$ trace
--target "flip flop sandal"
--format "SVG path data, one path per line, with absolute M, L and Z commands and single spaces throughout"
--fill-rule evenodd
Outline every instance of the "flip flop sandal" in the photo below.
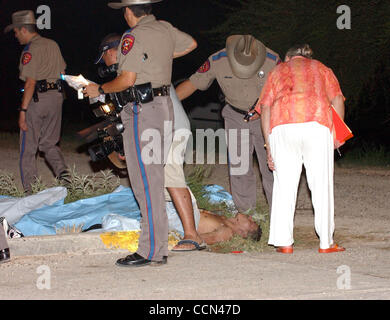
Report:
M 195 246 L 195 248 L 189 249 L 173 249 L 170 251 L 177 251 L 175 252 L 182 251 L 199 251 L 205 249 L 206 249 L 207 246 L 205 242 L 203 242 L 200 244 L 197 242 L 193 240 L 187 239 L 183 239 L 185 240 L 181 240 L 176 244 L 178 245 L 187 244 L 191 244 Z

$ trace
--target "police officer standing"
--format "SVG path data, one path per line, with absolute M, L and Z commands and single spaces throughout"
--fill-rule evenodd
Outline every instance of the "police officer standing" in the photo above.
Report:
M 38 149 L 43 152 L 46 160 L 49 164 L 57 177 L 62 177 L 66 172 L 67 168 L 62 154 L 57 144 L 60 138 L 63 96 L 61 92 L 60 75 L 65 72 L 66 65 L 59 48 L 55 41 L 42 37 L 37 33 L 34 12 L 29 10 L 15 12 L 12 16 L 12 24 L 5 28 L 5 33 L 13 30 L 18 41 L 25 46 L 21 55 L 19 68 L 20 72 L 20 79 L 25 82 L 22 101 L 19 111 L 20 143 L 20 170 L 23 187 L 27 193 L 31 193 L 31 185 L 37 177 L 36 156 Z
M 197 90 L 207 90 L 216 78 L 225 97 L 226 103 L 221 114 L 224 118 L 226 134 L 229 148 L 229 168 L 232 197 L 237 208 L 241 213 L 256 208 L 256 179 L 253 169 L 253 152 L 256 151 L 262 178 L 263 189 L 270 207 L 272 200 L 273 176 L 267 165 L 267 159 L 261 127 L 261 123 L 258 114 L 253 114 L 249 121 L 244 121 L 245 116 L 255 103 L 265 82 L 268 72 L 273 69 L 280 60 L 278 54 L 266 47 L 251 35 L 232 35 L 226 39 L 226 47 L 210 56 L 206 62 L 187 80 L 179 85 L 176 89 L 179 99 L 185 99 Z M 249 148 L 249 159 L 242 158 L 240 163 L 238 157 L 243 148 Z M 237 151 L 233 147 L 229 140 L 232 135 L 228 132 L 237 133 Z M 246 129 L 249 134 L 246 140 L 241 138 Z M 241 152 L 241 158 L 245 154 Z
M 174 132 L 173 139 L 164 168 L 164 177 L 166 190 L 165 195 L 166 201 L 172 201 L 182 222 L 184 234 L 183 240 L 179 241 L 172 251 L 185 251 L 200 250 L 205 248 L 205 243 L 197 232 L 196 227 L 199 221 L 199 217 L 195 214 L 189 189 L 186 183 L 185 176 L 183 168 L 184 158 L 188 140 L 191 134 L 191 129 L 188 117 L 181 103 L 176 95 L 175 88 L 171 84 L 170 91 L 170 96 L 173 104 L 174 126 Z M 99 66 L 99 75 L 105 77 L 117 75 L 116 69 L 118 65 L 117 58 L 121 37 L 120 35 L 113 33 L 104 37 L 100 45 L 98 58 L 94 64 L 102 63 L 106 66 Z M 113 164 L 121 169 L 126 168 L 126 164 L 122 160 L 126 159 L 114 151 L 108 157 Z
M 186 54 L 196 48 L 197 44 L 192 37 L 180 31 L 167 22 L 158 20 L 151 14 L 152 4 L 162 0 L 121 0 L 121 3 L 108 3 L 109 7 L 123 10 L 124 17 L 130 28 L 123 34 L 118 55 L 118 75 L 115 79 L 100 86 L 93 84 L 88 85 L 85 90 L 86 96 L 95 97 L 103 93 L 123 92 L 128 102 L 121 113 L 121 118 L 125 128 L 123 136 L 125 154 L 131 185 L 139 205 L 142 217 L 140 238 L 137 252 L 117 261 L 117 265 L 133 267 L 147 265 L 152 263 L 163 264 L 167 262 L 168 250 L 168 221 L 165 209 L 164 186 L 164 159 L 172 141 L 173 106 L 169 95 L 172 70 L 172 59 Z M 142 140 L 143 133 L 151 132 L 150 128 L 160 136 L 151 142 Z M 167 120 L 171 125 L 170 133 L 164 130 L 164 124 Z

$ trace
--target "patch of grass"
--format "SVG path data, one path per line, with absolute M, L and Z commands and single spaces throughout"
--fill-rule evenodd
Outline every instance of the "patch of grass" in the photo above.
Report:
M 219 213 L 229 215 L 229 211 L 226 204 L 222 203 L 223 204 L 216 204 L 212 203 L 207 195 L 207 193 L 204 189 L 205 185 L 203 181 L 211 175 L 212 167 L 208 166 L 199 165 L 194 167 L 193 171 L 186 177 L 187 183 L 197 201 L 198 208 L 210 211 L 215 213 Z
M 32 189 L 32 194 L 35 194 L 48 188 L 59 186 L 65 186 L 67 189 L 67 196 L 64 201 L 64 203 L 68 203 L 113 192 L 120 184 L 120 178 L 113 174 L 111 170 L 100 171 L 99 173 L 88 175 L 77 173 L 74 166 L 72 170 L 71 168 L 67 177 L 67 182 L 63 182 L 56 179 L 53 180 L 53 183 L 47 185 L 39 178 L 31 185 Z M 21 197 L 25 196 L 24 192 L 17 187 L 13 175 L 4 171 L 0 171 L 0 194 L 2 195 L 16 197 Z
M 390 167 L 390 152 L 383 146 L 378 146 L 371 144 L 366 143 L 359 148 L 355 147 L 354 149 L 349 150 L 340 158 L 335 160 L 335 164 L 340 167 L 377 167 Z M 342 148 L 341 150 L 342 154 L 343 152 Z
M 62 182 L 56 179 L 56 185 L 66 186 L 68 193 L 67 197 L 65 198 L 64 203 L 68 203 L 83 199 L 94 197 L 105 194 L 113 192 L 120 184 L 120 178 L 114 174 L 111 170 L 100 171 L 99 173 L 95 174 L 80 174 L 76 172 L 75 167 L 72 168 L 66 178 L 67 182 Z
M 262 252 L 269 248 L 266 242 L 263 241 L 263 235 L 260 241 L 256 241 L 249 239 L 245 239 L 237 235 L 236 235 L 228 241 L 222 242 L 209 246 L 209 250 L 213 252 L 220 253 L 231 253 L 235 251 L 254 252 Z
M 17 185 L 15 181 L 15 177 L 13 176 L 14 175 L 3 170 L 0 170 L 0 195 L 14 197 L 22 197 L 24 194 L 24 192 L 18 189 Z

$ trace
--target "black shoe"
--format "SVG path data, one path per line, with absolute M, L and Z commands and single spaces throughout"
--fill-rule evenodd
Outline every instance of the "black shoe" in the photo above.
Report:
M 9 248 L 5 248 L 7 249 L 0 250 L 0 264 L 2 263 L 9 262 L 10 260 L 10 253 Z
M 157 266 L 167 264 L 167 258 L 168 258 L 167 256 L 163 256 L 162 260 L 161 261 L 157 261 L 151 260 L 151 265 L 153 266 Z
M 134 267 L 139 267 L 151 264 L 152 261 L 144 258 L 143 257 L 136 253 L 134 253 L 134 254 L 126 256 L 125 258 L 120 258 L 122 259 L 117 260 L 116 264 L 117 266 Z

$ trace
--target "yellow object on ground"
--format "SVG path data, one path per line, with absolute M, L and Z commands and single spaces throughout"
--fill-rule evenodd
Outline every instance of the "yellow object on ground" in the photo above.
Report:
M 116 231 L 118 232 L 113 232 L 101 233 L 100 237 L 105 246 L 110 249 L 126 249 L 132 252 L 136 252 L 138 247 L 139 231 Z M 180 239 L 178 235 L 174 232 L 170 232 L 168 236 L 168 247 L 170 251 L 177 243 Z

